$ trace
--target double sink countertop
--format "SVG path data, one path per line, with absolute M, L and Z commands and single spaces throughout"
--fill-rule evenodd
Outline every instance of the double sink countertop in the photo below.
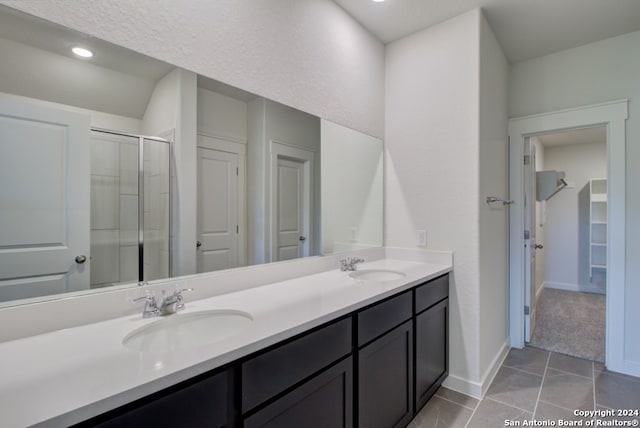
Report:
M 242 330 L 217 342 L 166 352 L 138 352 L 123 346 L 123 339 L 133 331 L 163 318 L 142 318 L 141 313 L 133 315 L 0 343 L 0 413 L 3 427 L 48 426 L 67 426 L 90 418 L 245 356 L 448 272 L 452 270 L 452 265 L 388 259 L 359 264 L 358 269 L 384 269 L 405 273 L 403 278 L 385 282 L 354 279 L 337 269 L 194 301 L 187 301 L 185 310 L 168 317 L 179 317 L 199 311 L 222 310 L 242 311 L 251 315 L 253 322 Z

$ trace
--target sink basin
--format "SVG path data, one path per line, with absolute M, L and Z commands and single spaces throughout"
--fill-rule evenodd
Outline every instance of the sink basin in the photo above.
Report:
M 403 278 L 407 275 L 404 273 L 392 270 L 382 269 L 364 269 L 351 272 L 349 275 L 352 278 L 360 280 L 380 282 L 387 282 L 392 281 Z
M 177 314 L 166 317 L 131 332 L 123 339 L 123 345 L 130 349 L 141 352 L 165 352 L 214 343 L 234 335 L 251 325 L 253 318 L 248 313 L 232 310 L 211 310 L 183 314 Z

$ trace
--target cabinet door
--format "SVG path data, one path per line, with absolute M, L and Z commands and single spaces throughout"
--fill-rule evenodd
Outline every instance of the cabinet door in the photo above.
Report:
M 245 419 L 244 428 L 251 428 L 264 427 L 271 428 L 328 428 L 351 428 L 353 424 L 353 381 L 352 358 L 349 357 L 316 376 L 256 413 Z
M 448 343 L 447 339 L 448 321 L 448 299 L 447 299 L 416 316 L 416 412 L 424 405 L 442 382 L 448 373 Z
M 222 372 L 214 376 L 192 383 L 188 380 L 189 386 L 180 385 L 144 398 L 114 411 L 80 424 L 81 427 L 87 426 L 104 428 L 143 427 L 187 427 L 192 428 L 203 427 L 216 428 L 229 426 L 228 421 L 229 404 L 228 395 L 228 372 Z
M 412 321 L 408 321 L 361 349 L 358 356 L 358 414 L 359 426 L 363 428 L 384 428 L 405 427 L 413 417 L 413 332 Z

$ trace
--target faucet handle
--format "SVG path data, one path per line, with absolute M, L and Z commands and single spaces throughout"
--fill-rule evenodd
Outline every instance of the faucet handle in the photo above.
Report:
M 184 309 L 184 304 L 183 300 L 184 298 L 182 294 L 184 292 L 190 292 L 195 290 L 192 288 L 181 288 L 173 291 L 173 296 L 176 300 L 176 310 L 180 310 Z
M 174 296 L 182 296 L 182 293 L 185 292 L 191 292 L 195 290 L 192 288 L 180 288 L 182 289 L 178 289 L 174 290 Z
M 157 303 L 156 298 L 147 288 L 145 296 L 135 298 L 131 300 L 132 303 L 136 303 L 140 301 L 145 301 L 145 306 L 143 312 L 143 317 L 146 318 L 156 316 L 159 314 L 159 309 Z
M 146 291 L 145 289 L 145 296 L 143 296 L 136 298 L 131 299 L 131 303 L 136 303 L 144 300 L 148 304 L 155 304 L 156 302 L 155 296 L 147 289 Z

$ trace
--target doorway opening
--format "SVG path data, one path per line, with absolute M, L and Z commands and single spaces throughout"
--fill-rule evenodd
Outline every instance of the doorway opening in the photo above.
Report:
M 581 358 L 603 362 L 605 355 L 607 184 L 607 135 L 605 125 L 529 136 L 525 141 L 525 155 L 529 155 L 529 163 L 525 165 L 525 230 L 529 232 L 529 240 L 525 239 L 525 257 L 532 262 L 527 265 L 525 281 L 530 289 L 530 324 L 525 326 L 525 341 L 532 346 Z
M 605 103 L 568 109 L 511 119 L 509 123 L 509 164 L 510 198 L 513 202 L 509 215 L 510 257 L 509 288 L 509 321 L 511 347 L 523 348 L 525 344 L 525 324 L 531 324 L 531 289 L 525 289 L 526 267 L 531 261 L 525 257 L 525 227 L 524 180 L 525 140 L 533 136 L 559 132 L 564 130 L 581 129 L 602 126 L 606 128 L 607 153 L 606 256 L 606 286 L 605 365 L 612 371 L 633 374 L 635 369 L 634 362 L 625 358 L 625 314 L 629 306 L 625 304 L 626 236 L 626 175 L 625 171 L 626 121 L 628 117 L 628 100 L 619 100 Z

